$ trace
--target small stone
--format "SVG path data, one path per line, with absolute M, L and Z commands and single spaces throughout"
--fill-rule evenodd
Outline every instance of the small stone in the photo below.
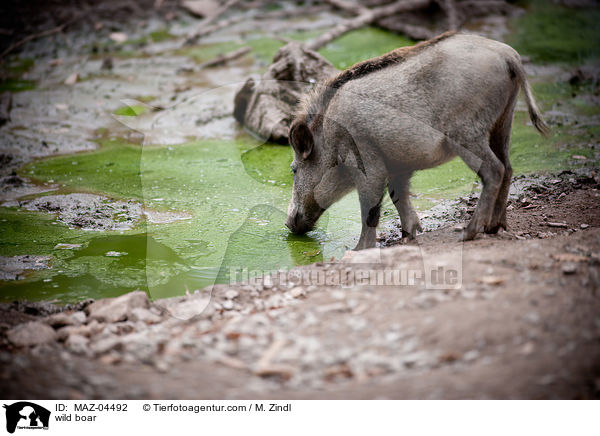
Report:
M 90 345 L 90 349 L 94 354 L 98 355 L 103 354 L 116 348 L 121 346 L 121 339 L 116 336 L 109 336 L 94 342 Z
M 44 323 L 36 321 L 28 322 L 29 323 L 20 324 L 8 331 L 7 336 L 8 339 L 13 345 L 21 347 L 27 347 L 51 342 L 56 340 L 57 336 L 54 330 L 48 325 Z
M 122 32 L 113 32 L 109 34 L 109 38 L 113 41 L 117 43 L 122 43 L 128 40 L 128 35 Z
M 124 320 L 131 314 L 132 309 L 137 307 L 146 308 L 150 305 L 149 300 L 145 292 L 139 291 L 135 291 L 115 298 L 104 299 L 98 300 L 86 307 L 86 311 L 90 319 L 94 319 L 103 322 L 116 322 Z
M 301 287 L 293 287 L 289 292 L 290 296 L 294 297 L 292 298 L 297 298 L 306 294 L 305 290 Z
M 273 280 L 271 276 L 268 275 L 263 278 L 263 282 L 262 284 L 264 289 L 271 289 L 273 286 Z
M 234 303 L 230 300 L 226 300 L 222 303 L 222 307 L 226 310 L 232 310 L 234 306 Z
M 85 322 L 86 316 L 84 312 L 79 311 L 70 314 L 65 312 L 62 312 L 51 315 L 45 319 L 46 323 L 56 329 L 61 327 L 68 326 L 76 326 L 81 324 Z
M 147 324 L 155 324 L 160 322 L 163 320 L 160 316 L 145 308 L 138 307 L 133 309 L 132 309 L 130 315 L 129 313 L 128 320 L 135 322 L 143 322 Z
M 84 336 L 76 334 L 72 334 L 74 335 L 70 335 L 65 343 L 66 347 L 71 351 L 76 354 L 85 354 L 88 349 L 89 339 Z
M 534 343 L 530 341 L 524 344 L 520 351 L 520 354 L 526 355 L 530 355 L 535 349 L 535 347 Z
M 576 273 L 577 271 L 577 264 L 573 262 L 566 262 L 561 265 L 561 270 L 563 274 L 567 275 L 571 275 Z
M 529 322 L 533 324 L 538 324 L 540 321 L 540 317 L 537 313 L 532 311 L 532 312 L 527 313 L 524 318 Z
M 580 224 L 580 228 L 582 229 L 586 229 L 589 228 L 589 225 L 585 223 L 581 223 L 583 224 Z
M 225 298 L 229 300 L 232 300 L 239 296 L 239 292 L 234 289 L 230 289 L 225 292 Z
M 480 355 L 480 352 L 476 350 L 470 350 L 463 355 L 463 359 L 468 362 L 470 362 L 478 359 Z

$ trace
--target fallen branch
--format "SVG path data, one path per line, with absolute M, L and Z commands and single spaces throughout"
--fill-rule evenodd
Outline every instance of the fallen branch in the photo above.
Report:
M 199 39 L 222 29 L 227 28 L 244 21 L 251 20 L 259 20 L 283 18 L 288 18 L 301 15 L 309 15 L 331 9 L 326 5 L 317 5 L 319 6 L 314 6 L 289 10 L 278 10 L 264 13 L 260 13 L 252 16 L 242 15 L 234 16 L 220 21 L 212 25 L 200 29 L 185 38 L 184 44 L 189 45 L 195 43 Z
M 184 44 L 191 44 L 196 41 L 200 37 L 196 35 L 201 34 L 203 29 L 211 24 L 218 18 L 222 15 L 232 7 L 236 5 L 241 0 L 230 0 L 218 9 L 211 15 L 206 17 L 202 21 L 199 25 L 199 30 L 193 33 L 186 38 Z
M 347 20 L 322 35 L 306 45 L 311 50 L 318 50 L 330 42 L 351 31 L 365 26 L 372 23 L 380 18 L 404 12 L 410 11 L 424 7 L 430 4 L 431 0 L 409 0 L 405 1 L 398 1 L 386 6 L 371 9 L 361 8 L 363 12 L 358 16 Z M 334 3 L 341 4 L 346 4 L 340 0 L 338 0 Z
M 208 61 L 201 63 L 198 68 L 200 69 L 209 68 L 213 67 L 220 66 L 228 62 L 243 56 L 251 51 L 251 47 L 246 46 L 230 52 L 224 54 L 216 57 Z
M 199 64 L 196 68 L 181 68 L 176 71 L 179 73 L 190 73 L 204 69 L 209 68 L 220 66 L 225 64 L 233 60 L 241 57 L 247 54 L 251 51 L 251 47 L 246 46 L 238 49 L 218 56 L 212 59 Z
M 55 34 L 60 32 L 69 24 L 79 17 L 74 17 L 66 22 L 54 28 L 44 31 L 29 35 L 26 37 L 6 48 L 0 55 L 0 59 L 4 58 L 4 57 L 15 49 L 30 41 Z

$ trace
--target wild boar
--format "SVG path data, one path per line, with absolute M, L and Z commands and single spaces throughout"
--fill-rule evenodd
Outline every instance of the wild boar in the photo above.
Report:
M 512 172 L 509 157 L 509 143 L 514 110 L 520 88 L 523 92 L 530 118 L 538 131 L 545 135 L 548 131 L 534 100 L 518 53 L 508 45 L 479 36 L 457 33 L 447 33 L 414 46 L 400 48 L 379 57 L 361 62 L 323 82 L 304 98 L 290 127 L 289 138 L 295 154 L 291 167 L 294 174 L 293 192 L 285 225 L 294 233 L 302 234 L 312 229 L 323 212 L 355 187 L 358 191 L 362 221 L 362 229 L 356 250 L 375 246 L 381 204 L 386 186 L 400 217 L 403 235 L 412 238 L 423 228 L 409 200 L 409 182 L 413 171 L 435 167 L 458 155 L 482 179 L 483 187 L 474 215 L 460 238 L 471 241 L 479 232 L 496 233 L 500 227 L 506 229 L 506 206 Z

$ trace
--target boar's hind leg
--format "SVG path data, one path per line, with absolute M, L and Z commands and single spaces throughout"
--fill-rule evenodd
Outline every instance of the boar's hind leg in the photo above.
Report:
M 361 234 L 357 245 L 354 249 L 355 251 L 370 248 L 376 247 L 376 228 L 379 222 L 381 206 L 385 185 L 385 179 L 373 176 L 358 184 L 357 188 L 359 196 L 360 206 L 361 210 L 362 226 Z
M 490 223 L 485 229 L 485 233 L 497 233 L 500 227 L 507 230 L 506 209 L 512 174 L 512 169 L 509 158 L 510 140 L 510 135 L 512 123 L 514 106 L 518 93 L 518 89 L 514 97 L 507 110 L 497 123 L 490 136 L 490 145 L 494 153 L 504 166 L 504 173 L 502 183 L 496 201 Z
M 485 138 L 473 143 L 469 144 L 469 147 L 456 147 L 456 152 L 465 162 L 469 167 L 479 175 L 482 180 L 483 186 L 481 194 L 474 215 L 461 236 L 461 240 L 465 241 L 473 239 L 478 233 L 482 233 L 490 224 L 498 195 L 503 182 L 505 169 L 503 164 L 492 151 L 489 145 L 489 139 Z
M 402 229 L 402 236 L 413 240 L 416 236 L 417 231 L 423 231 L 417 214 L 412 207 L 409 198 L 410 177 L 413 174 L 409 172 L 395 175 L 390 178 L 388 188 L 389 195 L 397 210 L 400 217 Z

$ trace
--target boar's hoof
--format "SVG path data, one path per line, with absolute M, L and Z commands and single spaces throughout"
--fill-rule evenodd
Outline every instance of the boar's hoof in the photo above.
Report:
M 497 234 L 500 229 L 501 228 L 502 228 L 507 231 L 507 227 L 505 223 L 497 223 L 499 224 L 486 226 L 485 231 L 485 233 L 490 234 Z

